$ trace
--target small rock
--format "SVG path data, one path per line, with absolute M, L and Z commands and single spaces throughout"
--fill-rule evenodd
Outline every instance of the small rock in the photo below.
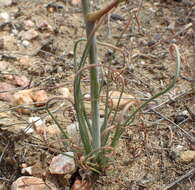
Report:
M 61 132 L 57 125 L 53 124 L 55 125 L 51 125 L 47 126 L 44 124 L 40 125 L 37 125 L 35 129 L 37 133 L 37 134 L 42 135 L 48 136 L 53 138 L 54 136 L 56 137 L 60 137 L 61 133 Z
M 178 124 L 182 122 L 189 117 L 187 116 L 189 115 L 184 115 L 183 114 L 175 116 L 174 123 Z
M 17 41 L 15 37 L 10 35 L 5 35 L 4 37 L 3 35 L 3 39 L 4 47 L 2 47 L 6 50 L 10 50 L 8 51 L 14 50 L 15 52 L 16 48 Z
M 0 82 L 0 91 L 7 91 L 3 93 L 0 93 L 0 100 L 7 101 L 8 102 L 12 102 L 13 100 L 13 96 L 11 90 L 12 90 L 16 87 L 12 85 L 5 82 Z
M 19 177 L 16 181 L 15 180 L 11 186 L 11 190 L 28 190 L 26 189 L 31 190 L 57 190 L 57 188 L 51 183 L 47 181 L 48 182 L 45 182 L 41 179 L 36 177 L 28 176 L 21 176 L 23 177 Z
M 155 34 L 154 37 L 155 41 L 159 41 L 162 37 L 161 38 L 161 34 Z
M 193 4 L 194 2 L 190 0 L 182 0 L 183 5 L 187 7 L 191 7 L 195 4 Z
M 47 7 L 47 11 L 53 13 L 51 12 L 55 12 L 61 9 L 64 9 L 64 6 L 60 4 L 55 2 L 50 2 L 52 3 L 47 4 L 46 9 Z
M 23 75 L 21 76 L 15 75 L 14 77 L 14 81 L 12 82 L 16 83 L 14 84 L 21 87 L 25 87 L 29 85 L 30 82 L 27 77 Z
M 69 52 L 68 52 L 66 56 L 67 56 L 68 60 L 69 59 L 74 57 L 74 53 L 75 52 L 71 51 Z
M 11 33 L 12 31 L 12 35 L 17 36 L 18 34 L 18 30 L 16 29 L 12 29 Z
M 9 63 L 5 61 L 0 61 L 0 71 L 2 72 L 7 70 L 9 65 Z
M 90 94 L 85 94 L 84 96 L 84 100 L 89 100 L 89 102 L 91 97 Z
M 23 76 L 15 75 L 4 75 L 4 78 L 11 81 L 10 82 L 10 83 L 17 86 L 24 87 L 28 86 L 29 82 L 29 81 L 26 76 L 22 75 Z
M 30 65 L 31 67 L 33 62 L 32 58 L 31 58 L 28 56 L 22 56 L 19 60 L 19 64 L 22 66 L 28 67 L 29 69 Z
M 63 68 L 60 66 L 58 66 L 57 69 L 57 73 L 62 73 L 63 72 Z
M 61 132 L 59 128 L 56 124 L 52 124 L 54 125 L 50 125 L 46 127 L 46 132 L 48 135 L 49 136 L 54 136 L 52 137 L 56 136 L 60 136 L 61 134 Z
M 195 159 L 195 151 L 188 150 L 186 151 L 181 153 L 180 156 L 181 160 L 184 162 L 189 162 Z
M 32 90 L 30 89 L 31 90 L 27 89 L 29 90 L 24 90 L 16 92 L 13 96 L 14 97 L 13 102 L 16 106 L 19 105 L 17 106 L 21 105 L 22 107 L 20 108 L 15 109 L 20 113 L 25 114 L 29 114 L 31 112 L 30 108 L 32 108 L 33 104 L 32 106 L 33 102 L 32 95 Z
M 32 166 L 28 167 L 26 167 L 21 169 L 21 173 L 24 174 L 32 175 Z
M 75 122 L 67 126 L 66 131 L 68 136 L 72 141 L 73 143 L 79 146 L 81 142 L 79 127 L 79 126 L 78 122 Z M 100 118 L 100 126 L 102 126 L 104 122 L 104 118 Z M 91 141 L 91 136 L 89 130 L 88 133 L 90 139 Z M 89 123 L 92 124 L 92 122 L 93 121 L 89 120 Z
M 41 128 L 45 128 L 45 121 L 43 120 L 39 117 L 30 117 L 29 119 L 29 123 L 32 123 L 34 128 L 36 131 L 40 128 L 43 129 Z
M 148 47 L 154 46 L 153 45 L 157 42 L 154 40 L 152 40 L 147 43 Z
M 116 14 L 112 13 L 114 14 L 111 14 L 110 19 L 113 21 L 119 21 L 117 20 L 121 21 L 125 21 L 125 19 L 120 15 Z
M 174 31 L 175 27 L 175 21 L 173 21 L 168 25 L 167 29 L 173 31 Z
M 152 13 L 156 13 L 156 9 L 153 7 L 149 7 L 148 10 Z
M 76 123 L 73 123 L 67 126 L 66 130 L 69 138 L 71 138 L 71 140 L 72 140 L 74 144 L 79 145 L 81 141 L 80 137 L 79 128 L 78 122 L 74 122 Z
M 61 88 L 59 88 L 59 92 L 63 97 L 68 99 L 69 97 L 70 99 L 71 95 L 69 89 L 65 87 Z
M 30 41 L 38 37 L 38 35 L 39 35 L 37 31 L 33 29 L 31 29 L 27 31 L 22 31 L 19 33 L 19 37 L 23 40 L 29 40 Z
M 71 0 L 71 5 L 75 6 L 80 4 L 81 0 Z
M 33 123 L 33 124 L 35 127 L 40 126 L 45 124 L 45 121 L 43 120 L 39 117 L 30 117 L 29 119 L 29 123 Z
M 71 189 L 72 190 L 93 190 L 92 184 L 89 182 L 85 180 L 77 180 L 79 179 L 75 180 L 75 181 Z
M 12 4 L 12 0 L 0 0 L 0 7 L 9 6 Z
M 184 111 L 181 111 L 179 115 L 184 115 L 189 116 L 189 112 L 186 110 L 182 110 Z
M 25 20 L 24 23 L 24 29 L 26 30 L 33 29 L 31 28 L 35 27 L 35 23 L 33 21 L 29 20 Z
M 181 152 L 183 152 L 185 148 L 185 147 L 181 145 L 177 145 L 176 147 L 172 147 L 171 150 L 170 150 L 168 155 L 171 160 L 175 160 L 180 156 Z
M 168 153 L 168 157 L 173 161 L 175 161 L 177 159 L 177 155 L 175 151 L 171 151 Z
M 4 22 L 9 22 L 10 20 L 10 15 L 6 12 L 1 12 L 0 14 L 0 18 L 3 19 Z
M 51 174 L 68 174 L 73 173 L 76 169 L 76 167 L 74 159 L 68 156 L 61 154 L 60 154 L 56 156 L 52 159 L 49 169 Z M 66 152 L 64 153 L 73 157 L 74 155 L 74 153 L 72 152 Z
M 28 40 L 24 40 L 23 39 L 22 44 L 24 47 L 27 47 L 31 44 L 30 43 Z
M 109 94 L 109 107 L 111 107 L 113 109 L 117 109 L 117 107 L 121 93 L 120 91 L 110 91 Z M 119 109 L 123 109 L 125 106 L 126 105 L 130 103 L 132 103 L 132 105 L 136 103 L 135 97 L 131 95 L 123 93 L 121 97 L 120 102 L 118 108 Z
M 44 168 L 43 170 L 42 164 L 38 161 L 39 162 L 35 162 L 37 163 L 31 166 L 27 166 L 27 163 L 25 167 L 24 165 L 23 163 L 21 171 L 22 174 L 26 174 L 31 175 L 35 177 L 40 177 L 45 176 L 45 173 L 46 175 Z
M 37 25 L 38 30 L 44 32 L 42 31 L 46 31 L 53 32 L 54 30 L 51 25 L 50 25 L 45 21 L 43 22 L 42 22 L 38 24 Z
M 48 96 L 46 92 L 47 91 L 41 90 L 37 91 L 36 90 L 33 94 L 32 98 L 34 102 L 36 102 L 35 106 L 41 106 L 45 105 L 48 100 Z

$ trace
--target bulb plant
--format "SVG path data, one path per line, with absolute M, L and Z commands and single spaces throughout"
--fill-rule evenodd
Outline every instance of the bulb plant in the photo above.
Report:
M 114 73 L 117 77 L 117 85 L 120 86 L 120 95 L 117 107 L 119 106 L 125 86 L 123 77 L 116 71 L 112 68 L 110 64 L 106 65 L 97 64 L 97 44 L 105 45 L 105 43 L 96 42 L 96 33 L 104 18 L 110 10 L 125 1 L 123 0 L 115 0 L 105 7 L 96 12 L 91 12 L 89 0 L 82 0 L 83 14 L 86 27 L 86 33 L 87 39 L 80 39 L 75 43 L 74 52 L 75 71 L 74 88 L 74 105 L 79 126 L 79 131 L 82 143 L 82 162 L 81 166 L 86 169 L 91 171 L 96 174 L 101 174 L 109 165 L 109 156 L 113 151 L 126 127 L 130 125 L 138 112 L 151 101 L 164 94 L 174 87 L 180 72 L 180 54 L 177 46 L 173 44 L 169 50 L 172 55 L 175 50 L 176 54 L 176 70 L 174 78 L 166 88 L 153 96 L 129 113 L 128 117 L 124 117 L 124 113 L 128 110 L 131 105 L 125 107 L 125 111 L 119 112 L 118 109 L 113 110 L 108 106 L 109 100 L 110 84 L 113 82 L 110 76 Z M 85 108 L 84 98 L 85 94 L 82 90 L 81 81 L 82 83 L 82 73 L 88 71 L 89 71 L 90 81 L 90 92 L 91 112 L 90 117 Z M 77 61 L 77 54 L 78 44 L 84 41 L 86 42 L 85 48 L 79 61 Z M 100 118 L 100 108 L 99 108 L 102 91 L 104 91 L 104 101 L 105 105 L 104 112 L 104 119 Z M 108 71 L 106 84 L 106 88 L 102 86 L 102 76 L 100 72 L 100 67 Z M 88 57 L 88 65 L 86 65 L 87 59 Z

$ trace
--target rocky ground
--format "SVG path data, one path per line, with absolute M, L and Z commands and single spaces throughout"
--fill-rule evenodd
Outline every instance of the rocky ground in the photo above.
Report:
M 106 42 L 106 46 L 98 45 L 98 62 L 106 65 L 111 62 L 112 67 L 121 73 L 125 81 L 125 92 L 127 96 L 135 97 L 142 102 L 166 87 L 173 79 L 175 72 L 175 54 L 170 54 L 170 46 L 175 43 L 179 48 L 182 60 L 181 67 L 181 73 L 173 89 L 150 104 L 137 115 L 133 124 L 127 127 L 113 155 L 113 162 L 104 175 L 100 176 L 96 184 L 96 189 L 115 190 L 139 190 L 144 189 L 151 190 L 164 189 L 191 190 L 195 189 L 194 170 L 195 150 L 195 96 L 192 87 L 195 76 L 195 2 L 186 0 L 163 0 L 131 1 L 121 5 L 111 12 L 101 26 L 97 34 L 97 41 Z M 85 37 L 85 27 L 82 17 L 80 1 L 46 0 L 39 1 L 35 0 L 0 0 L 0 127 L 0 189 L 66 189 L 89 189 L 87 186 L 80 188 L 80 178 L 71 174 L 77 170 L 74 160 L 60 153 L 71 152 L 71 147 L 64 146 L 63 135 L 45 108 L 45 102 L 50 101 L 48 107 L 62 128 L 68 131 L 71 124 L 75 123 L 75 113 L 71 103 L 62 99 L 72 96 L 74 75 L 74 59 L 73 48 L 76 41 L 81 38 Z M 109 3 L 102 0 L 91 4 L 94 9 L 98 9 Z M 84 73 L 83 82 L 86 92 L 89 86 L 89 78 Z M 64 165 L 57 165 L 65 162 L 72 166 L 64 172 Z M 78 59 L 84 48 L 84 42 L 78 49 Z M 111 90 L 116 91 L 115 79 Z M 119 51 L 114 52 L 113 46 L 117 47 Z

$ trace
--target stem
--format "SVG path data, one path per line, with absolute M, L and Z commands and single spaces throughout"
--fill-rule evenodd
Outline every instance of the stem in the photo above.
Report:
M 99 69 L 95 67 L 92 67 L 90 71 L 90 77 L 91 97 L 91 101 L 92 121 L 92 129 L 93 149 L 96 149 L 101 147 L 101 142 L 100 127 L 100 123 L 99 104 Z M 90 37 L 90 35 L 93 30 L 95 26 L 95 22 L 91 22 L 86 20 L 87 15 L 90 13 L 90 4 L 89 0 L 82 0 L 83 11 L 86 25 L 86 32 L 88 40 Z M 90 40 L 91 42 L 91 46 L 89 52 L 89 60 L 90 64 L 97 64 L 97 58 L 96 41 L 96 37 L 97 36 L 93 35 Z

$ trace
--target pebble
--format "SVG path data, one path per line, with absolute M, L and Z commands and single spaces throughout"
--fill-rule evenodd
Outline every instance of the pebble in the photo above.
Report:
M 74 144 L 79 145 L 81 141 L 80 138 L 79 130 L 79 126 L 78 122 L 74 122 L 76 123 L 73 123 L 67 126 L 66 130 L 69 138 L 71 138 Z
M 135 104 L 136 100 L 135 102 L 135 97 L 129 94 L 123 93 L 120 100 L 120 103 L 119 100 L 121 93 L 120 91 L 110 91 L 109 94 L 109 105 L 108 103 L 109 107 L 111 107 L 113 109 L 117 109 L 117 105 L 118 107 L 118 109 L 123 109 L 126 105 L 131 103 L 134 104 Z M 119 105 L 118 104 L 119 101 Z
M 152 40 L 147 43 L 148 47 L 154 46 L 153 45 L 157 42 L 153 40 Z
M 38 127 L 45 125 L 45 121 L 43 120 L 39 117 L 30 117 L 29 119 L 29 123 L 33 123 L 33 125 L 35 128 Z
M 29 47 L 30 46 L 30 42 L 28 40 L 24 40 L 23 39 L 22 44 L 24 47 Z
M 70 90 L 68 88 L 64 87 L 60 88 L 58 89 L 60 90 L 58 90 L 61 95 L 65 98 L 67 98 L 67 99 L 71 97 Z
M 48 100 L 48 96 L 46 91 L 44 90 L 38 90 L 40 91 L 35 91 L 32 96 L 33 101 L 36 102 L 35 106 L 37 106 L 37 107 L 45 105 Z
M 21 176 L 23 177 L 19 177 L 16 181 L 15 180 L 11 186 L 11 190 L 28 190 L 26 189 L 31 190 L 56 190 L 58 189 L 54 186 L 55 185 L 51 183 L 47 181 L 48 182 L 45 182 L 40 178 L 29 176 Z
M 24 114 L 30 114 L 31 112 L 30 108 L 31 108 L 33 103 L 32 94 L 32 90 L 23 90 L 16 92 L 13 96 L 13 101 L 14 105 L 18 106 L 22 105 L 22 107 L 16 109 L 19 113 Z M 23 106 L 24 105 L 26 106 Z
M 183 114 L 175 116 L 174 123 L 178 124 L 182 122 L 189 117 L 187 116 L 189 115 L 184 115 Z
M 76 170 L 76 166 L 73 156 L 74 158 L 74 153 L 72 152 L 65 152 L 65 154 L 60 154 L 56 156 L 53 158 L 49 167 L 49 170 L 51 174 L 59 174 L 57 175 L 64 174 L 68 174 L 72 173 Z M 72 156 L 73 157 L 65 156 L 68 155 Z
M 1 12 L 0 15 L 0 19 L 1 17 L 4 21 L 5 22 L 9 22 L 10 20 L 10 15 L 6 12 Z
M 111 14 L 110 19 L 113 21 L 119 21 L 117 20 L 121 21 L 125 21 L 125 19 L 120 15 L 116 14 L 112 13 L 114 14 Z
M 189 150 L 186 151 L 181 153 L 180 156 L 181 160 L 184 162 L 190 162 L 195 159 L 195 151 Z
M 35 28 L 35 25 L 33 21 L 29 20 L 25 20 L 24 22 L 24 26 L 25 30 L 28 30 L 33 28 L 34 26 Z
M 1 7 L 10 6 L 12 4 L 12 0 L 0 0 L 0 9 Z
M 27 31 L 22 31 L 19 33 L 19 37 L 23 40 L 29 40 L 29 41 L 34 39 L 38 37 L 39 33 L 35 30 L 33 29 L 31 29 Z

